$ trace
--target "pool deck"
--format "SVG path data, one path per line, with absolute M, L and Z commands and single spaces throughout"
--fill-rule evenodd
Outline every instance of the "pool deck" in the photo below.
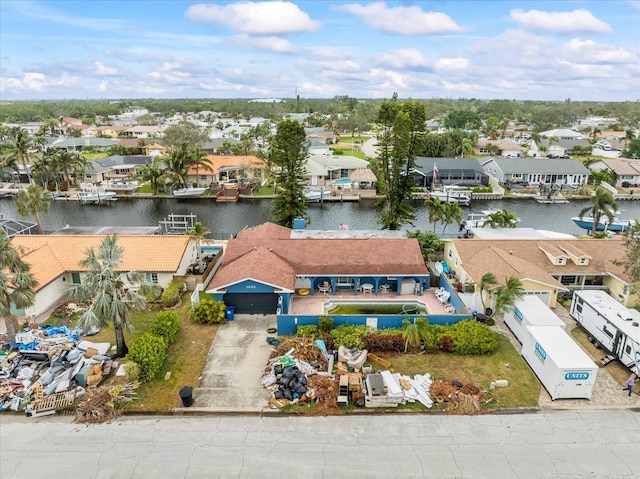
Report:
M 331 301 L 345 301 L 372 302 L 381 301 L 388 302 L 411 303 L 417 301 L 425 304 L 430 314 L 447 315 L 444 307 L 435 296 L 435 288 L 424 292 L 422 296 L 414 294 L 406 294 L 398 296 L 394 290 L 386 294 L 379 294 L 378 296 L 360 293 L 355 297 L 352 290 L 338 290 L 336 294 L 326 294 L 320 293 L 316 290 L 313 295 L 303 296 L 293 295 L 288 314 L 307 315 L 324 314 L 324 304 Z

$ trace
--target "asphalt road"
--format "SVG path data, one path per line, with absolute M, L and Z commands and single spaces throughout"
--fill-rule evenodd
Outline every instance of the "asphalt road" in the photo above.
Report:
M 72 423 L 71 418 L 56 417 L 30 419 L 0 414 L 0 478 L 11 478 L 269 478 L 406 478 L 410 477 L 443 478 L 640 478 L 640 414 L 632 412 L 563 413 L 471 416 L 409 415 L 310 417 L 207 416 L 197 417 L 126 417 L 109 424 L 87 426 Z

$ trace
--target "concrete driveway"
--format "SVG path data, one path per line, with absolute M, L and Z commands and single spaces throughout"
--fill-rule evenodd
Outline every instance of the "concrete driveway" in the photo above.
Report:
M 213 412 L 254 413 L 269 409 L 268 403 L 272 393 L 262 387 L 260 379 L 271 352 L 271 347 L 266 341 L 267 336 L 274 336 L 267 333 L 268 328 L 276 327 L 276 315 L 236 315 L 234 320 L 220 327 L 212 344 L 205 369 L 198 385 L 194 390 L 194 405 L 188 409 L 195 411 L 202 410 Z

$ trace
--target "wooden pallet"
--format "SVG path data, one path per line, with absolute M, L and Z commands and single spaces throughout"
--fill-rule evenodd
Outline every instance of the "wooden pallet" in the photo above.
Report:
M 78 396 L 76 387 L 72 390 L 57 393 L 37 399 L 28 406 L 27 415 L 31 417 L 45 413 L 51 413 L 60 410 L 70 408 L 75 404 L 77 396 Z

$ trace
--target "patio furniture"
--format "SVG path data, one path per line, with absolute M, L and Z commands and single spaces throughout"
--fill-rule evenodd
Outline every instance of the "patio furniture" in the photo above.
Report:
M 390 285 L 386 284 L 382 284 L 381 286 L 380 284 L 380 293 L 384 294 L 388 294 L 390 290 Z
M 331 289 L 331 287 L 328 282 L 324 282 L 324 283 L 318 286 L 319 292 L 324 294 L 328 294 L 328 293 Z
M 363 295 L 368 293 L 369 294 L 373 294 L 373 288 L 374 288 L 373 284 L 369 283 L 363 283 L 361 286 L 361 288 Z

